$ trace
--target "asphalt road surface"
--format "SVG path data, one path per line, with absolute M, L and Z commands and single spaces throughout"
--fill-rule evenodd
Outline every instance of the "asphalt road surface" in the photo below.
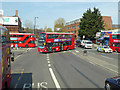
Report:
M 27 88 L 31 89 L 34 88 L 40 89 L 45 88 L 104 88 L 104 82 L 106 78 L 113 77 L 117 75 L 118 73 L 118 63 L 117 65 L 118 60 L 119 59 L 115 57 L 119 54 L 114 53 L 106 54 L 98 52 L 97 53 L 95 49 L 87 49 L 87 55 L 83 54 L 84 49 L 80 48 L 76 48 L 75 50 L 64 51 L 60 52 L 50 53 L 44 54 L 46 53 L 39 53 L 37 50 L 37 48 L 33 48 L 29 49 L 26 49 L 22 51 L 21 50 L 15 51 L 13 52 L 17 53 L 15 57 L 15 61 L 11 63 L 12 73 L 12 79 L 10 87 L 13 88 L 23 88 L 23 90 L 24 90 Z

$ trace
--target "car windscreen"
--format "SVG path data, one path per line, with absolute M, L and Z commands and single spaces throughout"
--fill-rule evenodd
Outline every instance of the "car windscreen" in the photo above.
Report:
M 86 44 L 92 44 L 92 42 L 86 42 Z

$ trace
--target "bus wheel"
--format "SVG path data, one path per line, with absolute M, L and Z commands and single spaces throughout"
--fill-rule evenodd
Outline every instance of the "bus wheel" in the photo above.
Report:
M 25 45 L 26 48 L 28 48 L 28 45 Z
M 118 53 L 118 49 L 114 49 L 116 50 L 114 51 Z
M 55 49 L 53 49 L 53 52 L 55 52 Z
M 67 52 L 69 50 L 68 46 L 67 48 Z

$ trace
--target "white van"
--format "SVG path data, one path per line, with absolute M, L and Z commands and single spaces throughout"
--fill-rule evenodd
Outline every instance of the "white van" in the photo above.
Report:
M 93 44 L 92 45 L 92 41 L 86 40 L 82 40 L 81 45 L 82 47 L 87 48 L 92 48 Z

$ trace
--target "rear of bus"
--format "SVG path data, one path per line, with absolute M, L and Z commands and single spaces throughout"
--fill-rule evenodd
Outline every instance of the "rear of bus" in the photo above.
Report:
M 3 88 L 8 88 L 10 86 L 11 78 L 11 57 L 10 53 L 11 55 L 10 46 L 10 38 L 9 31 L 5 28 L 1 26 L 0 25 L 1 34 L 1 38 L 0 42 L 1 40 L 0 44 L 1 42 L 0 53 L 1 53 L 0 58 L 0 77 L 2 75 L 2 81 L 1 79 L 2 82 L 1 81 L 0 84 L 2 83 L 2 89 Z M 2 74 L 1 73 L 2 71 Z
M 113 51 L 120 52 L 120 34 L 111 34 L 109 40 L 109 46 Z
M 28 33 L 10 33 L 11 47 L 15 47 L 17 44 L 17 47 L 35 47 L 35 39 L 34 34 Z

